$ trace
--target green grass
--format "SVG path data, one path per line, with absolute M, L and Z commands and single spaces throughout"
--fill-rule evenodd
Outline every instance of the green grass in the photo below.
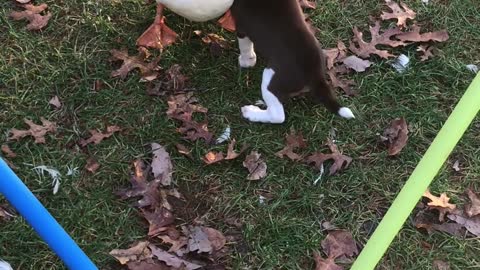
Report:
M 48 135 L 46 145 L 37 145 L 30 139 L 7 143 L 19 156 L 10 160 L 18 167 L 17 173 L 86 252 L 103 269 L 118 269 L 116 262 L 107 252 L 115 248 L 125 248 L 146 235 L 146 225 L 135 209 L 113 195 L 119 188 L 127 186 L 131 163 L 135 158 L 150 157 L 146 144 L 156 141 L 166 146 L 174 158 L 175 182 L 190 199 L 188 208 L 197 210 L 180 214 L 188 222 L 203 214 L 207 225 L 226 231 L 230 229 L 224 219 L 231 217 L 240 218 L 245 224 L 242 232 L 249 249 L 235 252 L 228 262 L 234 270 L 249 266 L 258 269 L 313 269 L 312 252 L 320 249 L 320 241 L 326 236 L 319 224 L 326 219 L 339 227 L 352 231 L 356 240 L 362 245 L 366 243 L 371 225 L 378 223 L 473 77 L 464 66 L 480 60 L 480 4 L 474 0 L 432 1 L 425 7 L 418 1 L 406 1 L 418 14 L 418 21 L 429 30 L 447 29 L 451 40 L 437 46 L 442 54 L 426 62 L 419 62 L 414 46 L 399 50 L 412 57 L 411 67 L 405 74 L 397 74 L 386 61 L 375 59 L 375 65 L 365 73 L 352 76 L 359 86 L 359 97 L 341 99 L 359 115 L 356 121 L 346 121 L 331 115 L 321 106 L 315 107 L 303 98 L 287 104 L 287 123 L 279 126 L 252 124 L 240 118 L 239 107 L 260 98 L 259 88 L 262 64 L 251 70 L 239 70 L 235 51 L 226 51 L 220 58 L 213 57 L 199 39 L 192 37 L 192 30 L 222 31 L 213 24 L 194 24 L 168 13 L 168 24 L 181 35 L 182 42 L 166 49 L 160 64 L 166 68 L 175 63 L 182 65 L 192 84 L 203 91 L 197 94 L 202 104 L 209 109 L 210 128 L 218 134 L 229 124 L 237 141 L 249 144 L 263 154 L 268 164 L 269 174 L 262 182 L 248 182 L 240 160 L 205 167 L 199 159 L 208 150 L 203 143 L 192 144 L 196 161 L 190 161 L 176 152 L 174 145 L 182 140 L 175 130 L 176 124 L 165 117 L 166 102 L 160 98 L 148 97 L 138 75 L 130 75 L 125 81 L 110 78 L 109 74 L 116 66 L 108 62 L 110 49 L 125 47 L 135 53 L 135 40 L 152 21 L 155 9 L 142 1 L 57 1 L 47 0 L 53 17 L 44 32 L 26 32 L 24 22 L 13 22 L 6 17 L 14 7 L 13 1 L 3 1 L 0 6 L 0 142 L 6 142 L 6 131 L 12 128 L 24 128 L 23 118 L 38 120 L 42 116 L 59 124 L 57 135 Z M 438 258 L 449 261 L 453 269 L 480 269 L 478 239 L 461 240 L 439 233 L 426 235 L 418 231 L 408 222 L 390 247 L 377 269 L 431 269 L 432 261 Z M 326 177 L 316 186 L 311 185 L 317 173 L 309 167 L 277 158 L 274 153 L 283 147 L 284 136 L 291 128 L 302 131 L 309 144 L 308 152 L 325 149 L 322 145 L 332 128 L 336 129 L 338 144 L 344 153 L 353 157 L 354 161 L 348 170 L 336 176 Z M 480 164 L 480 122 L 478 117 L 456 148 L 431 187 L 433 192 L 447 192 L 455 203 L 463 203 L 463 192 L 468 186 L 479 192 Z M 20 216 L 13 221 L 0 223 L 0 257 L 12 263 L 16 269 L 64 269 L 63 265 Z M 383 1 L 327 1 L 322 2 L 310 16 L 321 30 L 320 39 L 325 47 L 334 46 L 339 38 L 347 42 L 354 24 L 366 30 L 369 15 L 379 16 Z M 377 137 L 392 119 L 400 116 L 406 117 L 411 129 L 408 145 L 398 158 L 389 158 Z M 27 164 L 54 166 L 66 174 L 66 165 L 83 168 L 89 156 L 94 156 L 102 166 L 94 176 L 84 171 L 77 177 L 63 177 L 59 193 L 53 196 L 49 178 L 39 178 Z M 80 149 L 74 143 L 88 135 L 88 130 L 113 124 L 121 126 L 124 130 L 100 144 Z M 59 111 L 51 110 L 47 101 L 57 94 L 65 106 Z M 265 205 L 259 205 L 258 191 L 269 191 L 274 198 Z M 95 80 L 105 81 L 105 87 L 98 93 L 91 90 Z M 463 168 L 460 173 L 454 173 L 450 166 L 458 158 Z M 421 241 L 431 243 L 433 250 L 422 249 Z M 234 35 L 221 32 L 234 44 Z

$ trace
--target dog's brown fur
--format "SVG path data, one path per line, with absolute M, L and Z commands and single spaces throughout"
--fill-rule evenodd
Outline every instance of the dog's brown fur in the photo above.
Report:
M 308 88 L 312 96 L 316 102 L 321 102 L 332 112 L 337 114 L 341 107 L 335 98 L 334 93 L 326 79 L 326 59 L 318 41 L 306 23 L 301 9 L 297 0 L 235 0 L 231 9 L 236 25 L 238 38 L 248 37 L 253 43 L 257 52 L 268 60 L 268 68 L 275 70 L 275 75 L 269 85 L 269 90 L 282 102 L 295 93 Z

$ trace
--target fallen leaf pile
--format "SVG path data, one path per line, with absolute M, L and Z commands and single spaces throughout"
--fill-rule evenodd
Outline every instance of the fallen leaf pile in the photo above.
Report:
M 142 160 L 135 160 L 134 165 L 134 172 L 130 179 L 131 188 L 121 190 L 117 193 L 122 199 L 137 198 L 134 206 L 138 207 L 143 216 L 149 224 L 148 233 L 149 240 L 135 243 L 128 249 L 115 249 L 110 252 L 122 265 L 126 265 L 130 269 L 198 269 L 213 265 L 224 268 L 216 262 L 228 253 L 227 238 L 218 230 L 202 225 L 189 225 L 182 222 L 176 222 L 175 209 L 169 201 L 172 197 L 183 201 L 183 196 L 173 186 L 172 180 L 173 166 L 169 154 L 164 147 L 155 143 L 151 144 L 153 157 L 149 165 Z
M 348 74 L 351 69 L 357 72 L 363 72 L 373 64 L 369 59 L 375 55 L 384 59 L 395 57 L 389 49 L 393 48 L 402 47 L 416 43 L 418 44 L 419 51 L 423 53 L 420 61 L 424 61 L 433 56 L 433 46 L 425 44 L 431 42 L 443 42 L 449 39 L 449 35 L 445 30 L 433 32 L 422 33 L 421 27 L 414 22 L 411 26 L 407 25 L 409 20 L 413 21 L 417 14 L 404 3 L 399 4 L 391 0 L 385 0 L 387 6 L 392 12 L 383 12 L 380 19 L 375 21 L 373 26 L 370 26 L 369 32 L 370 40 L 366 41 L 362 32 L 355 25 L 353 28 L 353 37 L 349 44 L 348 51 L 343 42 L 339 41 L 336 48 L 324 49 L 327 59 L 328 74 L 333 86 L 337 88 L 341 88 L 347 95 L 351 96 L 357 94 L 352 89 L 354 82 L 350 80 L 346 80 L 342 76 Z M 381 21 L 397 20 L 397 27 L 381 30 Z M 347 56 L 349 50 L 353 55 Z
M 44 3 L 37 6 L 30 4 L 26 4 L 21 6 L 26 10 L 20 12 L 14 11 L 9 14 L 10 18 L 14 20 L 28 20 L 30 23 L 26 26 L 27 30 L 40 30 L 46 26 L 47 26 L 48 22 L 53 15 L 49 12 L 44 15 L 40 15 L 49 7 Z
M 337 264 L 336 265 L 336 260 L 340 260 L 351 263 L 352 258 L 358 254 L 358 248 L 355 241 L 350 233 L 344 230 L 334 230 L 329 232 L 326 238 L 321 242 L 321 246 L 327 258 L 325 260 L 319 253 L 315 252 L 314 255 L 314 259 L 316 263 L 316 267 L 315 270 L 340 270 L 345 269 Z
M 429 233 L 436 231 L 444 232 L 462 238 L 471 234 L 477 237 L 480 237 L 480 199 L 478 195 L 469 189 L 465 192 L 471 202 L 464 205 L 463 209 L 459 208 L 455 205 L 450 203 L 450 199 L 444 192 L 438 197 L 433 195 L 427 190 L 423 196 L 429 200 L 426 207 L 420 207 L 421 209 L 417 214 L 414 220 L 414 225 L 418 228 L 424 229 Z

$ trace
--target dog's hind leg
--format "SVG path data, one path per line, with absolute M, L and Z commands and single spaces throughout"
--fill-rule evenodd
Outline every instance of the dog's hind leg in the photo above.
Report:
M 261 88 L 262 92 L 262 96 L 267 108 L 265 111 L 256 106 L 252 105 L 242 107 L 242 115 L 250 121 L 255 122 L 282 124 L 285 120 L 285 114 L 283 106 L 278 97 L 268 89 L 275 86 L 271 82 L 276 82 L 277 78 L 273 69 L 266 68 L 263 73 L 262 84 Z

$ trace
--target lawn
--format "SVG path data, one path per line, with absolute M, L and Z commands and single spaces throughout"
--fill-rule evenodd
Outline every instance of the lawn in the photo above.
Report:
M 180 34 L 181 41 L 165 50 L 159 65 L 166 68 L 179 63 L 195 88 L 201 90 L 195 93 L 202 105 L 208 108 L 209 128 L 218 135 L 229 125 L 238 143 L 247 143 L 263 155 L 268 165 L 268 176 L 260 182 L 247 181 L 241 159 L 206 167 L 200 159 L 209 149 L 203 142 L 185 143 L 176 131 L 177 124 L 166 117 L 166 98 L 148 96 L 138 74 L 132 73 L 124 80 L 110 77 L 110 72 L 119 66 L 109 62 L 111 49 L 127 48 L 131 54 L 136 53 L 135 40 L 152 22 L 155 12 L 155 4 L 145 4 L 143 0 L 103 1 L 45 0 L 53 17 L 42 32 L 30 32 L 25 29 L 26 22 L 14 22 L 8 19 L 9 11 L 16 9 L 14 1 L 1 1 L 0 9 L 0 142 L 8 144 L 18 157 L 8 159 L 17 167 L 16 172 L 20 177 L 101 269 L 119 269 L 119 264 L 107 253 L 116 248 L 127 248 L 135 241 L 144 239 L 148 227 L 130 202 L 120 200 L 114 192 L 127 186 L 133 159 L 150 157 L 149 143 L 156 142 L 164 145 L 171 154 L 174 165 L 174 183 L 187 198 L 186 210 L 178 214 L 184 222 L 191 222 L 200 217 L 205 223 L 225 232 L 233 229 L 225 220 L 235 218 L 241 220 L 243 242 L 234 246 L 235 250 L 226 264 L 233 269 L 314 269 L 313 252 L 320 250 L 320 243 L 327 233 L 320 228 L 323 221 L 329 221 L 337 227 L 351 231 L 356 241 L 363 246 L 474 76 L 464 65 L 480 62 L 480 3 L 476 0 L 431 0 L 429 6 L 413 0 L 404 1 L 417 13 L 417 20 L 428 30 L 446 29 L 451 36 L 448 41 L 438 45 L 439 54 L 425 62 L 420 62 L 413 45 L 394 51 L 411 56 L 411 65 L 405 73 L 397 73 L 387 61 L 375 58 L 375 64 L 367 72 L 350 76 L 357 82 L 358 97 L 339 97 L 358 117 L 352 121 L 341 119 L 301 98 L 286 103 L 287 121 L 282 125 L 252 124 L 241 118 L 240 106 L 251 104 L 260 98 L 259 86 L 264 62 L 260 60 L 255 69 L 239 70 L 236 49 L 226 50 L 217 58 L 193 33 L 194 29 L 222 34 L 235 46 L 235 35 L 224 31 L 214 23 L 193 24 L 171 13 L 167 14 L 168 25 Z M 388 250 L 377 269 L 431 269 L 434 259 L 448 260 L 452 269 L 480 269 L 480 242 L 478 238 L 461 239 L 439 232 L 429 235 L 414 228 L 412 215 Z M 447 192 L 454 203 L 462 204 L 466 187 L 480 192 L 480 122 L 478 116 L 432 184 L 431 191 L 436 194 Z M 309 11 L 313 24 L 321 29 L 318 37 L 324 47 L 333 47 L 339 39 L 346 41 L 351 38 L 353 25 L 367 30 L 370 15 L 377 16 L 385 9 L 381 1 L 344 1 L 327 0 L 319 2 L 317 10 Z M 15 269 L 66 269 L 63 265 L 20 216 L 10 221 L 0 221 L 0 257 L 13 265 Z M 324 143 L 334 129 L 339 149 L 354 159 L 349 168 L 333 176 L 325 176 L 319 184 L 312 185 L 319 172 L 306 165 L 278 158 L 275 153 L 284 147 L 284 136 L 292 129 L 302 132 L 308 143 L 307 153 L 327 149 Z M 11 128 L 25 129 L 24 117 L 39 122 L 40 116 L 55 122 L 60 126 L 56 134 L 48 136 L 45 144 L 36 144 L 29 138 L 6 143 L 7 132 Z M 398 157 L 389 157 L 379 138 L 392 119 L 403 116 L 409 124 L 409 142 Z M 108 125 L 119 125 L 123 130 L 99 144 L 80 148 L 77 143 L 82 138 L 86 138 L 90 129 L 103 129 Z M 63 175 L 59 192 L 53 196 L 50 178 L 37 176 L 31 166 L 46 165 L 59 169 Z M 102 166 L 95 174 L 84 171 L 86 160 L 93 155 Z M 177 152 L 175 145 L 181 142 L 192 148 L 194 159 L 190 160 Z M 48 101 L 57 94 L 64 106 L 59 110 L 53 110 Z M 66 176 L 67 166 L 80 168 L 79 175 Z M 93 86 L 98 79 L 104 82 L 101 91 L 94 91 Z M 271 199 L 265 203 L 259 203 L 259 194 L 268 194 Z M 462 170 L 455 172 L 451 167 L 457 159 Z

